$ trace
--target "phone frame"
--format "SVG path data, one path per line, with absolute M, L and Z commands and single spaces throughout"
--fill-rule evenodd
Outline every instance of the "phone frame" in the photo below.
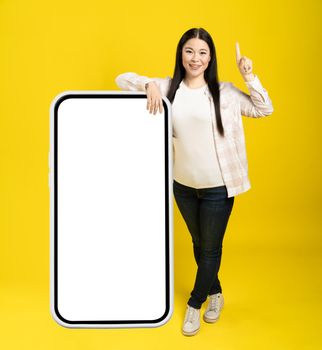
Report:
M 172 316 L 173 310 L 173 290 L 174 286 L 173 261 L 173 215 L 172 190 L 173 186 L 172 171 L 173 160 L 172 149 L 172 136 L 171 105 L 169 100 L 164 95 L 162 98 L 164 113 L 165 163 L 165 189 L 166 196 L 165 201 L 166 235 L 165 239 L 166 245 L 165 251 L 166 271 L 166 310 L 161 318 L 154 320 L 105 320 L 91 321 L 85 320 L 73 321 L 65 319 L 59 312 L 58 307 L 58 290 L 57 286 L 58 280 L 57 272 L 58 258 L 58 246 L 57 242 L 58 236 L 58 220 L 57 216 L 58 208 L 58 195 L 57 191 L 58 171 L 58 126 L 59 106 L 64 100 L 72 98 L 121 98 L 119 99 L 147 98 L 146 93 L 139 91 L 114 91 L 77 90 L 73 91 L 65 91 L 57 95 L 52 101 L 50 107 L 50 139 L 49 162 L 50 215 L 50 309 L 53 319 L 60 325 L 69 328 L 135 328 L 158 327 L 163 325 L 169 321 Z

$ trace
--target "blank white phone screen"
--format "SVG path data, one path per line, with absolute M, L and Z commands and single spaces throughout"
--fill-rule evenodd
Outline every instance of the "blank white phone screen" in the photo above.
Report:
M 55 311 L 65 323 L 73 324 L 122 324 L 158 322 L 169 313 L 170 281 L 169 242 L 170 238 L 169 205 L 171 196 L 168 135 L 172 135 L 168 112 L 150 114 L 146 109 L 146 95 L 106 94 L 66 95 L 56 106 L 54 126 L 54 162 L 55 222 L 54 245 Z

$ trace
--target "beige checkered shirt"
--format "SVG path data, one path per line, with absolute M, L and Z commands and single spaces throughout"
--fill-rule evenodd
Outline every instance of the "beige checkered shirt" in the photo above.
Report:
M 267 92 L 262 85 L 257 75 L 251 82 L 245 82 L 251 95 L 249 95 L 243 92 L 229 82 L 220 82 L 220 104 L 222 120 L 225 133 L 223 138 L 217 130 L 215 118 L 215 111 L 210 91 L 206 88 L 206 93 L 208 96 L 213 118 L 213 130 L 219 163 L 223 179 L 227 189 L 228 197 L 234 196 L 247 191 L 251 187 L 248 175 L 248 166 L 244 133 L 242 120 L 242 116 L 257 118 L 270 115 L 273 111 L 272 103 Z M 140 91 L 145 91 L 145 84 L 154 80 L 158 85 L 162 95 L 166 96 L 168 90 L 171 82 L 171 77 L 161 78 L 150 78 L 145 76 L 141 76 L 133 72 L 129 72 L 118 75 L 115 79 L 116 83 L 121 90 Z

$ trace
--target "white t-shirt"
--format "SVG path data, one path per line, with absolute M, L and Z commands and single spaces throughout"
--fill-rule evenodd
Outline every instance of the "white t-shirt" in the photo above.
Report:
M 210 105 L 212 103 L 206 93 L 207 85 L 197 88 L 189 88 L 182 80 L 176 93 L 172 106 L 173 143 L 174 151 L 173 158 L 174 162 L 173 167 L 173 178 L 178 182 L 187 186 L 195 188 L 203 188 L 223 186 L 224 184 L 218 160 L 214 138 Z

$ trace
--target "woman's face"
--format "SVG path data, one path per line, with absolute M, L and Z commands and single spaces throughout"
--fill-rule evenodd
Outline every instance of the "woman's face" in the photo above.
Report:
M 203 75 L 208 66 L 208 64 L 211 58 L 210 55 L 210 50 L 208 45 L 205 41 L 198 38 L 192 38 L 187 41 L 184 45 L 182 51 L 182 63 L 186 71 L 186 76 L 195 78 L 201 75 Z

